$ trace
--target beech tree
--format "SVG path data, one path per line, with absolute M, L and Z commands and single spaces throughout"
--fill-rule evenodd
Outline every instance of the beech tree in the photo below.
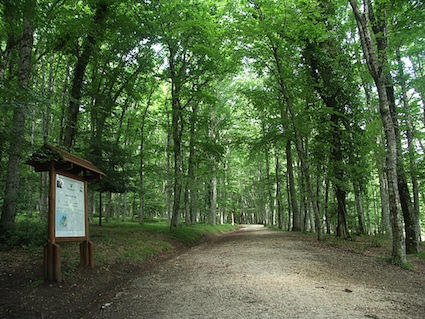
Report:
M 25 129 L 26 119 L 30 111 L 32 98 L 30 86 L 32 63 L 34 32 L 35 27 L 34 22 L 36 14 L 36 0 L 28 0 L 23 2 L 15 3 L 12 1 L 5 1 L 4 6 L 4 14 L 7 14 L 11 22 L 6 28 L 7 40 L 7 45 L 5 50 L 2 55 L 1 83 L 8 86 L 9 91 L 5 100 L 1 101 L 12 109 L 12 124 L 8 133 L 9 141 L 7 152 L 8 156 L 7 171 L 1 220 L 1 228 L 5 231 L 10 231 L 14 229 L 15 223 L 15 216 L 17 212 L 20 190 L 20 174 L 22 162 L 24 155 L 26 134 Z M 12 91 L 16 92 L 12 95 L 10 95 Z
M 371 1 L 367 0 L 363 1 L 364 11 L 362 12 L 357 1 L 350 0 L 350 4 L 353 10 L 358 27 L 364 53 L 369 71 L 374 80 L 379 96 L 379 107 L 386 138 L 386 150 L 387 174 L 393 242 L 392 257 L 406 263 L 406 255 L 404 235 L 402 229 L 401 214 L 401 207 L 397 175 L 397 144 L 395 128 L 391 113 L 386 87 L 387 63 L 387 26 L 387 22 L 384 16 L 385 12 L 385 2 L 380 3 L 373 6 Z

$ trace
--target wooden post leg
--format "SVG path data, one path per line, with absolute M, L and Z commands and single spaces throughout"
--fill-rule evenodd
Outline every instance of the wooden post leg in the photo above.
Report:
M 89 251 L 88 250 L 89 256 L 88 256 L 89 258 L 89 266 L 92 270 L 94 267 L 94 246 L 92 242 L 90 241 L 88 241 L 88 245 Z
M 80 261 L 81 265 L 85 268 L 89 268 L 93 269 L 94 267 L 94 250 L 93 243 L 90 241 L 85 241 L 80 244 Z
M 45 280 L 51 281 L 55 281 L 60 282 L 62 278 L 61 273 L 60 250 L 60 246 L 57 244 L 48 243 L 44 248 L 44 276 Z
M 53 277 L 55 281 L 60 282 L 61 282 L 62 277 L 61 275 L 61 271 L 60 252 L 60 246 L 57 244 L 53 244 L 53 255 L 54 255 L 53 259 L 54 265 L 53 269 L 54 269 Z
M 45 246 L 45 253 L 46 261 L 45 259 L 46 271 L 46 279 L 49 281 L 54 281 L 54 259 L 53 244 L 49 243 Z
M 80 244 L 80 259 L 81 267 L 82 265 L 85 269 L 87 267 L 89 263 L 88 248 L 88 243 L 89 242 L 85 241 Z
M 49 244 L 46 244 L 44 247 L 44 258 L 43 265 L 44 279 L 46 280 L 50 280 L 49 277 L 50 272 L 49 255 Z

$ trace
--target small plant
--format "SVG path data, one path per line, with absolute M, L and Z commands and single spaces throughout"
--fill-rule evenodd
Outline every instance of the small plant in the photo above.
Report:
M 387 260 L 389 263 L 398 267 L 400 267 L 407 270 L 411 270 L 413 269 L 413 265 L 412 264 L 408 262 L 404 262 L 399 258 L 393 257 L 389 257 Z

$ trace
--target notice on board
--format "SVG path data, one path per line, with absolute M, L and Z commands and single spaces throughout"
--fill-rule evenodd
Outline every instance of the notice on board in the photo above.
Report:
M 85 205 L 84 182 L 79 180 L 58 174 L 56 176 L 56 207 L 55 230 L 55 237 L 85 237 Z

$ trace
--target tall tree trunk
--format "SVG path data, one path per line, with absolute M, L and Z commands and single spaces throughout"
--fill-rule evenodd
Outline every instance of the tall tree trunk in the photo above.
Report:
M 270 176 L 270 158 L 269 151 L 266 147 L 265 149 L 265 153 L 266 171 L 267 191 L 267 195 L 268 201 L 267 206 L 268 204 L 268 214 L 266 218 L 266 223 L 271 225 L 272 227 L 274 223 L 274 213 L 275 209 L 274 204 L 274 200 L 272 192 L 272 185 L 273 183 Z
M 149 96 L 148 100 L 142 115 L 140 129 L 140 161 L 139 184 L 139 223 L 143 225 L 145 212 L 144 208 L 145 190 L 144 174 L 145 175 L 145 136 L 145 127 L 148 110 L 151 104 L 151 100 L 154 90 L 152 89 Z
M 380 166 L 385 166 L 385 163 L 378 163 L 378 174 L 380 190 L 381 212 L 381 232 L 386 233 L 392 236 L 392 231 L 390 217 L 389 202 L 388 189 L 388 185 L 386 175 L 384 174 L 385 168 Z
M 20 181 L 20 174 L 24 148 L 25 136 L 25 124 L 27 108 L 29 104 L 29 97 L 28 88 L 31 74 L 33 41 L 34 29 L 33 21 L 35 13 L 36 4 L 36 0 L 26 0 L 23 4 L 24 19 L 23 20 L 23 31 L 20 43 L 18 70 L 17 76 L 18 82 L 19 97 L 15 104 L 13 112 L 13 141 L 10 139 L 8 154 L 9 154 L 3 205 L 1 217 L 1 228 L 5 231 L 13 231 L 15 224 L 15 217 L 18 209 Z
M 171 226 L 172 210 L 172 179 L 171 156 L 171 152 L 172 136 L 171 128 L 169 124 L 169 118 L 167 122 L 168 123 L 167 128 L 167 143 L 165 149 L 165 153 L 167 160 L 167 171 L 164 189 L 165 196 L 166 208 L 167 221 Z
M 190 117 L 189 144 L 188 173 L 188 177 L 186 189 L 187 196 L 186 224 L 195 224 L 195 209 L 196 191 L 194 186 L 195 184 L 195 131 L 197 119 L 197 115 L 198 105 L 194 103 Z
M 334 180 L 335 193 L 338 205 L 338 215 L 337 236 L 346 239 L 348 236 L 346 200 L 346 189 L 344 188 L 346 177 L 344 169 L 343 138 L 343 131 L 342 127 L 344 114 L 346 106 L 351 103 L 346 87 L 337 80 L 338 73 L 333 70 L 333 67 L 326 58 L 326 56 L 335 52 L 338 44 L 331 37 L 317 45 L 316 41 L 307 40 L 306 48 L 304 52 L 304 56 L 309 64 L 311 72 L 311 76 L 314 82 L 316 91 L 330 111 L 331 132 L 330 159 L 330 171 Z
M 217 179 L 216 166 L 216 162 L 214 158 L 212 161 L 212 173 L 213 175 L 211 181 L 211 192 L 210 213 L 210 224 L 212 225 L 216 225 L 217 205 Z
M 182 162 L 182 152 L 181 148 L 183 129 L 183 109 L 181 105 L 181 86 L 176 69 L 175 54 L 173 46 L 169 46 L 169 61 L 171 77 L 171 82 L 172 90 L 171 94 L 172 110 L 172 135 L 173 141 L 174 163 L 174 193 L 172 213 L 170 227 L 170 229 L 179 225 L 180 203 L 182 188 L 183 169 Z
M 402 61 L 399 46 L 396 49 L 396 55 L 398 64 L 399 78 L 402 91 L 402 99 L 405 116 L 405 122 L 407 142 L 411 177 L 414 203 L 412 208 L 412 206 L 408 190 L 406 178 L 404 178 L 404 185 L 401 189 L 407 190 L 406 199 L 407 203 L 405 205 L 407 209 L 403 209 L 404 221 L 405 221 L 406 243 L 406 253 L 411 254 L 417 254 L 419 245 L 420 222 L 419 199 L 419 191 L 416 165 L 415 161 L 414 138 L 414 134 L 408 102 L 406 83 L 403 63 Z M 399 155 L 399 162 L 402 162 L 402 151 L 400 148 Z M 401 148 L 401 140 L 398 146 Z
M 278 228 L 281 229 L 283 228 L 283 214 L 282 195 L 281 188 L 280 167 L 280 161 L 277 149 L 275 146 L 275 175 L 276 179 L 275 184 L 276 182 L 276 191 L 277 211 L 277 216 Z
M 423 78 L 425 74 L 422 63 L 421 64 L 422 59 L 419 54 L 416 54 L 409 57 L 410 62 L 411 61 L 415 78 L 417 79 L 419 78 Z M 423 106 L 425 106 L 425 89 L 423 85 L 417 85 L 414 89 L 418 92 Z M 425 107 L 423 107 L 423 116 L 422 121 L 425 125 Z M 421 149 L 424 150 L 424 148 Z
M 385 70 L 386 66 L 386 52 L 387 46 L 386 31 L 386 20 L 377 21 L 374 15 L 371 0 L 363 0 L 365 13 L 361 13 L 358 7 L 356 0 L 349 0 L 351 6 L 356 20 L 363 50 L 369 71 L 375 83 L 378 92 L 379 100 L 379 107 L 386 138 L 387 170 L 388 187 L 392 230 L 393 237 L 392 250 L 392 256 L 394 260 L 406 263 L 406 259 L 405 240 L 402 228 L 402 223 L 400 214 L 401 208 L 398 185 L 397 170 L 397 143 L 394 125 L 391 114 L 386 88 Z M 374 29 L 374 37 L 372 34 L 372 26 Z
M 406 253 L 413 254 L 417 254 L 418 250 L 418 236 L 415 219 L 415 213 L 413 209 L 411 198 L 404 165 L 403 153 L 401 135 L 399 128 L 395 97 L 394 87 L 392 81 L 391 74 L 386 71 L 385 82 L 387 95 L 391 113 L 391 117 L 394 124 L 394 129 L 396 138 L 397 158 L 397 175 L 399 195 L 404 222 L 404 226 L 406 237 L 405 241 L 406 249 Z
M 292 231 L 302 231 L 302 226 L 300 212 L 298 205 L 295 186 L 295 182 L 293 170 L 293 164 L 292 149 L 291 144 L 292 144 L 289 138 L 286 143 L 286 153 L 287 171 L 289 187 L 290 198 L 293 215 L 292 224 Z
M 293 130 L 295 137 L 295 143 L 303 174 L 308 193 L 310 203 L 313 210 L 315 221 L 315 226 L 317 234 L 317 238 L 321 241 L 322 234 L 322 230 L 320 218 L 320 214 L 319 210 L 314 194 L 314 189 L 313 185 L 310 180 L 310 174 L 309 163 L 306 157 L 306 155 L 300 132 L 298 128 L 296 115 L 294 107 L 291 99 L 287 91 L 283 71 L 279 57 L 277 46 L 272 48 L 273 51 L 274 61 L 276 65 L 278 81 L 280 92 L 285 103 L 288 109 Z
M 324 207 L 324 211 L 326 227 L 326 234 L 330 235 L 331 233 L 331 219 L 329 213 L 329 184 L 330 182 L 328 177 L 326 177 L 325 182 L 325 188 Z
M 362 195 L 360 187 L 356 181 L 353 186 L 355 198 L 357 214 L 358 224 L 357 231 L 360 235 L 366 233 L 366 229 L 365 222 L 363 204 L 362 199 Z
M 84 77 L 87 66 L 95 50 L 96 45 L 99 41 L 104 29 L 103 23 L 105 22 L 108 9 L 108 5 L 100 0 L 96 9 L 94 20 L 94 25 L 84 41 L 81 53 L 78 57 L 74 69 L 70 98 L 66 114 L 65 124 L 62 143 L 64 147 L 70 148 L 74 145 L 77 128 L 77 122 L 82 94 L 82 90 Z

